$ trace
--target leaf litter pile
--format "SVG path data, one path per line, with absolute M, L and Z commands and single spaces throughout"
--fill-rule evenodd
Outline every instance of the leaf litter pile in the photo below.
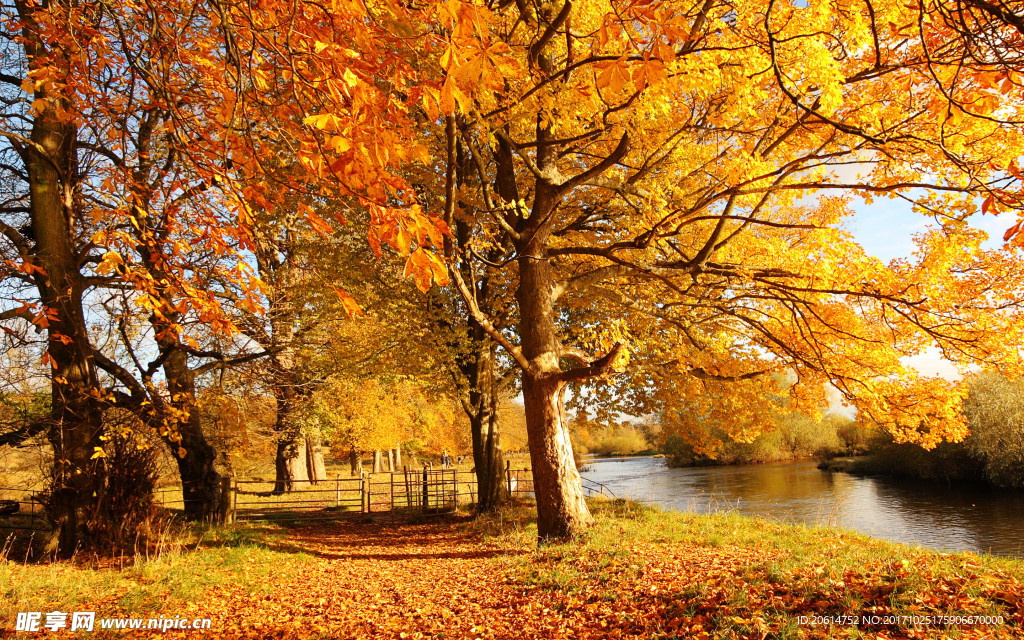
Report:
M 284 536 L 269 536 L 262 545 L 274 553 L 255 557 L 236 571 L 260 576 L 257 588 L 243 580 L 211 584 L 189 602 L 163 602 L 161 613 L 213 620 L 210 631 L 171 630 L 161 635 L 170 638 L 516 638 L 774 638 L 859 637 L 882 638 L 988 638 L 1023 637 L 1024 609 L 1019 574 L 988 570 L 976 556 L 905 551 L 897 558 L 883 551 L 856 565 L 834 561 L 850 539 L 827 531 L 809 544 L 821 552 L 798 561 L 786 545 L 721 543 L 701 544 L 688 540 L 611 533 L 611 539 L 535 548 L 527 528 L 510 535 L 487 536 L 467 518 L 431 521 L 341 522 L 291 527 Z M 800 624 L 800 616 L 895 616 L 1003 615 L 1002 625 Z M 99 616 L 144 616 L 116 591 L 91 604 Z M 154 632 L 97 631 L 93 637 L 151 636 Z M 858 546 L 874 544 L 857 537 Z M 67 631 L 44 636 L 76 635 Z

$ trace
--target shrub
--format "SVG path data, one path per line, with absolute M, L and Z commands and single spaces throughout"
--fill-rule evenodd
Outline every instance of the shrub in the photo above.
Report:
M 774 418 L 775 428 L 760 434 L 748 443 L 731 441 L 723 429 L 715 427 L 708 428 L 700 436 L 718 444 L 714 456 L 699 452 L 687 437 L 677 434 L 667 435 L 664 439 L 663 449 L 669 466 L 686 466 L 706 464 L 735 464 L 776 462 L 811 457 L 823 458 L 846 452 L 844 440 L 837 435 L 836 426 L 843 423 L 836 420 L 826 419 L 819 421 L 805 415 L 796 413 L 780 413 Z
M 1024 488 L 1024 380 L 1012 381 L 996 373 L 987 373 L 979 376 L 971 383 L 964 409 L 967 417 L 970 434 L 965 441 L 966 447 L 975 457 L 984 462 L 984 476 L 995 485 Z

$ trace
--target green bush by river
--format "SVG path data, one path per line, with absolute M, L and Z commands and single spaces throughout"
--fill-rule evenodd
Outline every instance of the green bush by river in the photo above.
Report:
M 970 433 L 962 442 L 943 442 L 930 451 L 917 445 L 893 442 L 890 436 L 876 435 L 870 444 L 868 456 L 828 465 L 831 470 L 867 475 L 888 475 L 950 482 L 982 482 L 1003 487 L 1024 488 L 1024 381 L 1013 381 L 994 373 L 985 373 L 969 382 L 969 394 L 964 407 Z

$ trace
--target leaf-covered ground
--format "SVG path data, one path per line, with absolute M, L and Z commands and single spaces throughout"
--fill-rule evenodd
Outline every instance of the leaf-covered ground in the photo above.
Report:
M 405 520 L 396 518 L 295 526 L 287 529 L 251 528 L 229 535 L 209 534 L 194 550 L 121 569 L 60 565 L 0 565 L 0 593 L 14 599 L 2 611 L 7 635 L 12 635 L 14 610 L 96 610 L 101 617 L 162 615 L 212 619 L 211 631 L 168 631 L 165 637 L 311 638 L 718 638 L 854 637 L 903 638 L 985 638 L 1024 637 L 1023 563 L 1014 560 L 920 551 L 831 530 L 791 526 L 733 516 L 685 516 L 620 503 L 595 505 L 599 523 L 586 541 L 535 549 L 528 510 L 522 507 L 485 519 Z M 1002 625 L 893 624 L 862 622 L 865 616 L 928 616 L 939 615 L 1002 615 Z M 815 616 L 861 616 L 862 624 L 810 625 L 800 619 Z M 92 637 L 125 637 L 129 632 L 98 632 Z

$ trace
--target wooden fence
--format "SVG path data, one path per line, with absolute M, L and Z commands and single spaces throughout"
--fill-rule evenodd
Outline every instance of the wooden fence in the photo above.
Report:
M 39 499 L 41 495 L 39 491 L 12 488 L 0 487 L 0 538 L 5 537 L 6 533 L 16 530 L 33 531 L 48 531 L 50 528 L 46 519 L 43 506 Z
M 336 477 L 315 483 L 303 481 L 290 491 L 275 493 L 273 481 L 240 480 L 233 483 L 228 519 L 241 521 L 264 520 L 328 519 L 347 514 L 366 514 L 405 511 L 420 513 L 448 513 L 456 510 L 459 505 L 476 503 L 477 483 L 475 473 L 434 467 L 424 467 L 393 472 L 363 473 L 357 477 Z M 505 468 L 504 479 L 508 493 L 513 496 L 534 497 L 532 472 L 527 469 L 511 469 L 510 465 Z M 614 498 L 613 494 L 605 485 L 583 478 L 584 495 Z
M 367 473 L 351 477 L 338 476 L 317 482 L 306 481 L 296 482 L 291 491 L 274 492 L 274 481 L 240 480 L 233 483 L 229 520 L 325 519 L 353 513 L 380 513 L 403 510 L 424 513 L 443 513 L 455 511 L 460 504 L 470 504 L 476 501 L 477 487 L 475 473 L 432 467 L 391 472 Z M 532 490 L 532 484 L 518 479 L 525 472 L 508 469 L 506 473 L 515 494 Z
M 476 503 L 477 483 L 475 473 L 434 467 L 424 467 L 393 472 L 367 473 L 352 477 L 339 476 L 317 482 L 297 481 L 289 492 L 275 491 L 275 482 L 267 480 L 236 480 L 225 478 L 222 511 L 229 521 L 330 519 L 350 514 L 366 514 L 402 511 L 430 514 L 454 512 L 459 505 Z M 9 513 L 0 513 L 0 530 L 48 530 L 49 526 L 41 505 L 32 491 L 0 488 L 0 509 L 6 508 Z M 527 469 L 513 469 L 507 464 L 504 474 L 505 487 L 511 496 L 534 497 L 532 473 Z M 171 510 L 180 509 L 184 506 L 179 489 L 163 489 L 156 492 L 157 503 Z M 583 488 L 586 495 L 615 496 L 603 485 L 583 478 Z

